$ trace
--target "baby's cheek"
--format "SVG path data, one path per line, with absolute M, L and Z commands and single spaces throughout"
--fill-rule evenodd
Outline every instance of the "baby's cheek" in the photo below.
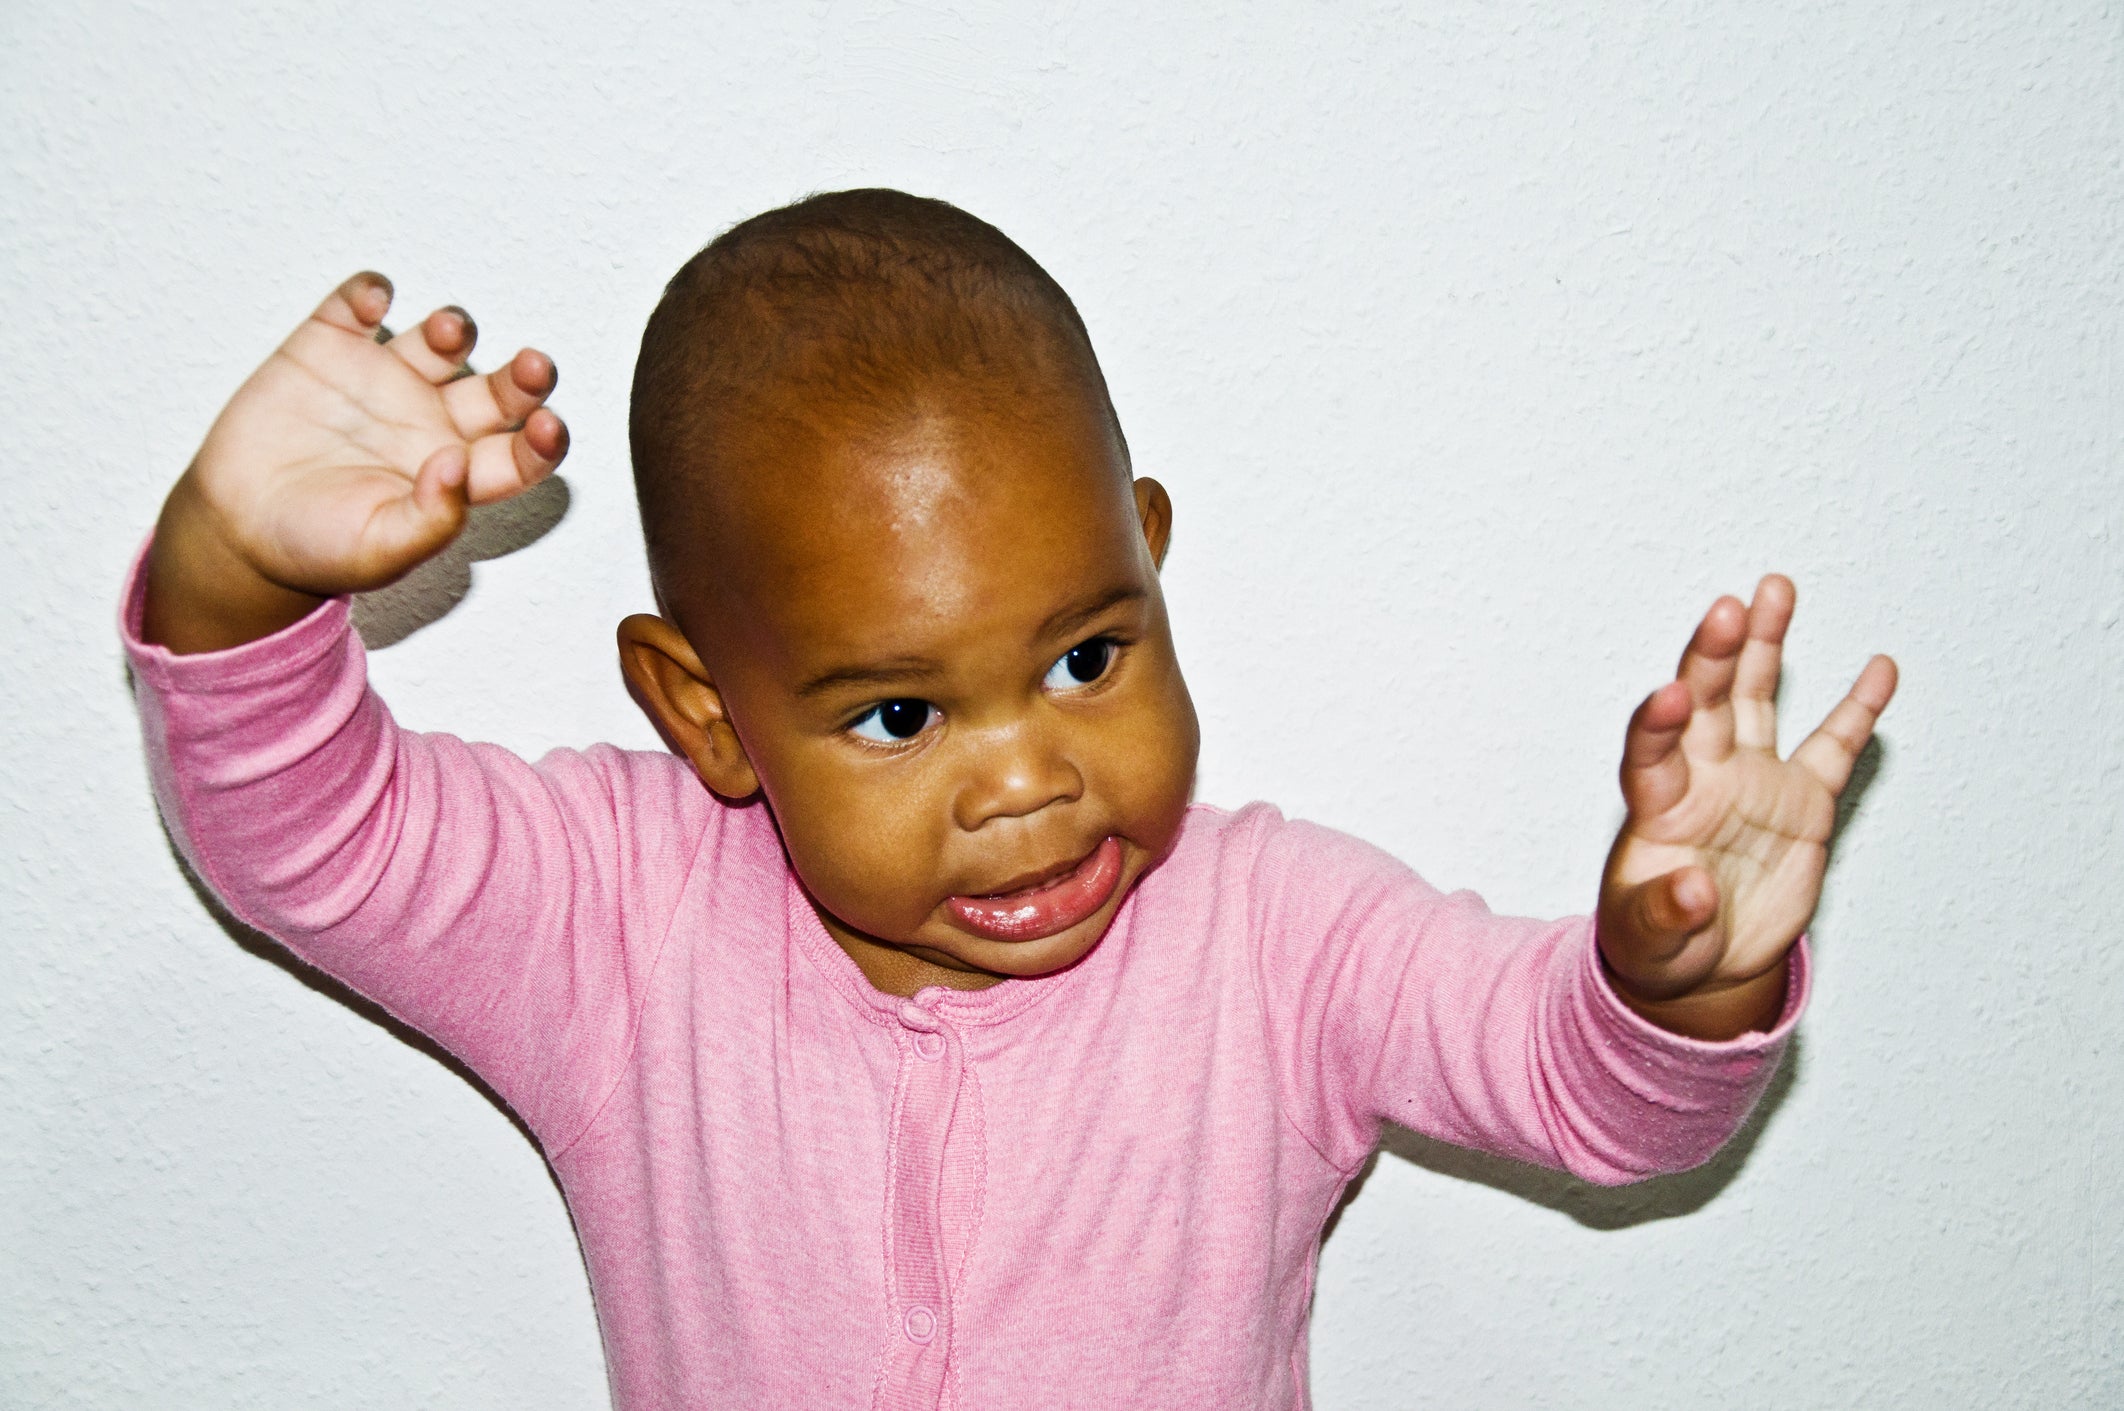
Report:
M 825 908 L 851 927 L 885 938 L 912 932 L 927 916 L 933 904 L 932 884 L 938 868 L 934 818 L 937 810 L 918 789 L 885 786 L 881 780 L 838 778 L 809 779 L 812 788 L 784 792 L 779 820 L 799 878 Z
M 945 864 L 953 832 L 950 792 L 938 778 L 925 778 L 918 781 L 901 780 L 872 801 L 872 816 L 878 819 L 878 831 L 869 855 L 874 861 L 869 884 L 882 901 L 889 897 L 895 935 L 905 937 L 924 925 L 948 889 Z
M 1161 700 L 1158 710 L 1146 711 L 1113 741 L 1104 764 L 1108 793 L 1131 839 L 1153 851 L 1161 849 L 1177 830 L 1189 801 L 1198 750 L 1198 736 L 1192 708 L 1182 690 L 1176 700 Z

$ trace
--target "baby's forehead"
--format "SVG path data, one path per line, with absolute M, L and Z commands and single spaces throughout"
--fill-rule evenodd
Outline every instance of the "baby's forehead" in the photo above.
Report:
M 700 588 L 782 656 L 874 650 L 891 640 L 950 633 L 1002 616 L 1033 616 L 1106 589 L 1133 571 L 1135 520 L 1127 466 L 1104 426 L 1102 409 L 1075 398 L 1002 404 L 990 399 L 934 397 L 885 422 L 848 415 L 816 417 L 808 433 L 764 441 L 717 476 L 714 544 L 689 558 L 708 579 Z
M 764 437 L 724 469 L 718 497 L 734 531 L 816 569 L 819 556 L 907 565 L 906 560 L 978 553 L 987 558 L 1012 558 L 1014 538 L 1048 535 L 1064 523 L 1102 516 L 1128 500 L 1129 471 L 1097 411 L 1082 398 L 1022 388 L 925 390 L 883 416 L 867 408 L 820 408 L 805 434 Z

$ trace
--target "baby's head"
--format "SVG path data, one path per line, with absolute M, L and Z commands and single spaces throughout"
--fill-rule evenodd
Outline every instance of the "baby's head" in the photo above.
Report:
M 1095 946 L 1129 889 L 1175 837 L 1192 783 L 1199 736 L 1175 656 L 1157 575 L 1172 521 L 1169 500 L 1155 480 L 1131 478 L 1129 455 L 1082 322 L 1061 287 L 1001 232 L 948 205 L 885 190 L 825 194 L 742 223 L 705 248 L 674 277 L 644 334 L 630 422 L 636 479 L 660 617 L 630 617 L 620 628 L 622 666 L 639 700 L 712 790 L 734 800 L 764 794 L 794 866 L 829 930 L 879 987 L 905 994 L 932 982 L 967 988 L 1063 968 Z

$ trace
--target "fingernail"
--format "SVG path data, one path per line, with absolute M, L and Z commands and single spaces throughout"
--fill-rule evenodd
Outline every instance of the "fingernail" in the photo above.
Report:
M 521 349 L 510 361 L 511 372 L 518 385 L 523 391 L 541 396 L 550 396 L 558 385 L 558 368 L 552 359 L 534 349 L 526 347 Z M 533 358 L 534 372 L 522 371 L 522 360 L 528 356 Z M 544 364 L 544 376 L 540 378 L 534 371 L 540 362 Z M 528 376 L 534 380 L 528 385 L 522 380 Z
M 356 297 L 371 290 L 380 291 L 383 296 L 386 310 L 394 294 L 394 289 L 389 279 L 376 271 L 362 271 L 354 277 Z M 366 317 L 358 306 L 355 311 L 358 317 Z M 381 319 L 383 313 L 379 312 L 376 316 L 377 322 Z

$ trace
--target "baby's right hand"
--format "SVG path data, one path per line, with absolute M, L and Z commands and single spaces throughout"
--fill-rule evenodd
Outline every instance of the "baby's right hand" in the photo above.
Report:
M 329 596 L 373 589 L 394 581 L 446 546 L 461 530 L 467 506 L 511 497 L 545 478 L 565 455 L 569 438 L 561 419 L 542 405 L 557 380 L 551 360 L 529 348 L 484 378 L 462 375 L 477 332 L 462 309 L 440 308 L 418 325 L 380 344 L 376 338 L 393 292 L 383 276 L 365 272 L 343 283 L 253 374 L 225 407 L 164 506 L 148 566 L 144 637 L 183 654 L 240 645 L 293 623 Z

